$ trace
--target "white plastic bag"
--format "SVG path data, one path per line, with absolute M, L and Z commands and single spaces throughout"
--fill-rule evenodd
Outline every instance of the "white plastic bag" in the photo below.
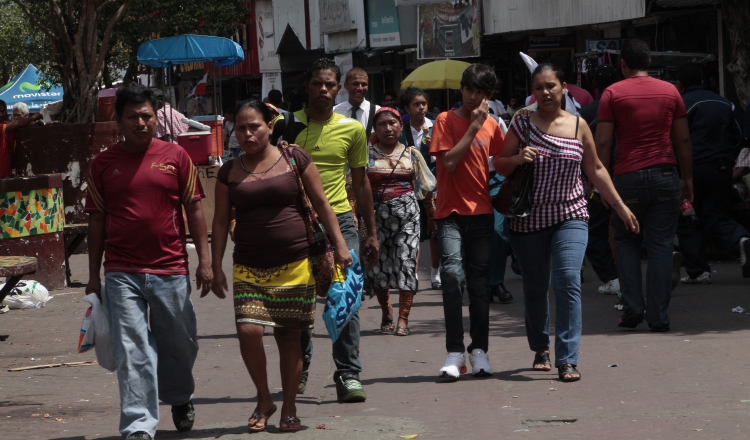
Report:
M 39 282 L 32 280 L 20 280 L 17 284 L 10 292 L 3 301 L 2 304 L 7 306 L 11 309 L 40 308 L 45 306 L 46 302 L 52 299 L 47 289 Z M 0 288 L 4 287 L 3 283 Z
M 91 306 L 87 312 L 82 325 L 82 330 L 81 341 L 79 344 L 79 352 L 83 352 L 89 349 L 93 346 L 99 365 L 110 371 L 116 371 L 116 364 L 113 345 L 109 325 L 109 312 L 106 297 L 103 292 L 105 286 L 102 286 L 102 298 L 105 300 L 100 302 L 96 294 L 90 294 L 84 297 L 84 301 L 89 302 Z M 83 328 L 86 324 L 87 317 L 91 319 L 85 333 Z M 91 345 L 86 347 L 86 344 L 90 341 Z

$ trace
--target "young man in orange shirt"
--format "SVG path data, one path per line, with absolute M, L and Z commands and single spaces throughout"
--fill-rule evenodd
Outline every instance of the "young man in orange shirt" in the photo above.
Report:
M 440 114 L 434 123 L 430 154 L 437 158 L 437 178 L 439 191 L 435 216 L 440 247 L 441 273 L 446 334 L 447 359 L 439 374 L 444 380 L 453 381 L 466 371 L 465 347 L 463 342 L 462 301 L 463 286 L 466 286 L 469 296 L 470 329 L 471 343 L 468 348 L 473 376 L 491 376 L 492 370 L 487 357 L 489 329 L 489 277 L 491 246 L 494 229 L 494 216 L 489 191 L 489 157 L 499 154 L 504 140 L 501 129 L 495 119 L 488 116 L 489 102 L 498 80 L 492 68 L 482 64 L 473 64 L 465 70 L 461 82 L 462 104 L 460 108 Z

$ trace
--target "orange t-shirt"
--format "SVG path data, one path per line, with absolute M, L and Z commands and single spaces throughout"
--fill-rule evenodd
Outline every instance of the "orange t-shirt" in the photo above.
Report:
M 437 185 L 438 191 L 435 218 L 440 219 L 447 217 L 453 212 L 463 215 L 493 214 L 493 210 L 488 185 L 490 176 L 489 157 L 500 153 L 504 138 L 498 123 L 493 118 L 488 116 L 483 125 L 474 138 L 471 146 L 452 173 L 446 170 L 442 161 L 441 152 L 453 149 L 470 127 L 471 121 L 456 115 L 455 109 L 440 114 L 434 123 L 430 149 L 430 154 L 437 157 Z

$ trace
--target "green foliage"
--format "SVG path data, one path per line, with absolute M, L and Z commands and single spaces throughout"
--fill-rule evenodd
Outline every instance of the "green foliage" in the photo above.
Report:
M 136 0 L 126 16 L 115 28 L 108 60 L 111 67 L 126 70 L 125 81 L 132 81 L 137 76 L 137 48 L 144 42 L 152 39 L 184 34 L 197 34 L 227 37 L 233 37 L 237 31 L 237 24 L 247 24 L 249 12 L 244 0 L 203 1 L 197 0 L 165 0 L 157 2 L 150 0 Z
M 29 64 L 33 64 L 45 73 L 50 75 L 50 49 L 43 33 L 30 23 L 19 7 L 14 2 L 0 0 L 0 50 L 0 84 L 5 83 L 22 70 Z

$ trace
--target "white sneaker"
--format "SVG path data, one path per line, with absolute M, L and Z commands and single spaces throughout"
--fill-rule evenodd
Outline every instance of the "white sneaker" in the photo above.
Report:
M 615 279 L 609 281 L 603 285 L 598 288 L 598 293 L 603 294 L 614 295 L 618 292 L 620 288 L 619 279 Z
M 453 381 L 457 380 L 459 376 L 467 371 L 465 355 L 462 353 L 452 352 L 454 353 L 448 353 L 444 366 L 439 370 L 439 377 Z
M 742 274 L 743 278 L 750 278 L 750 238 L 746 237 L 741 238 L 739 243 L 741 259 L 741 264 Z
M 492 375 L 492 369 L 489 363 L 487 354 L 481 349 L 476 348 L 472 351 L 469 358 L 472 366 L 472 375 L 476 377 L 486 377 Z
M 700 275 L 694 278 L 687 276 L 680 279 L 680 282 L 684 284 L 712 284 L 711 276 L 709 272 L 705 272 Z

